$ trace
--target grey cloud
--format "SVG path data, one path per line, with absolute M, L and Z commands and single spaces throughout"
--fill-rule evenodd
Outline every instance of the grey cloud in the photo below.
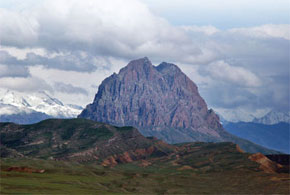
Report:
M 233 83 L 225 83 L 221 81 L 213 79 L 207 86 L 199 88 L 201 94 L 205 99 L 208 104 L 213 107 L 230 109 L 234 110 L 237 108 L 243 108 L 246 110 L 255 110 L 268 108 L 274 110 L 286 111 L 289 110 L 290 93 L 289 80 L 289 75 L 285 74 L 283 75 L 278 75 L 274 76 L 264 77 L 260 86 L 252 88 L 246 87 L 242 87 Z
M 139 1 L 131 0 L 127 2 L 108 0 L 108 4 L 101 1 L 92 1 L 90 5 L 86 2 L 62 0 L 54 1 L 45 1 L 44 6 L 34 6 L 38 9 L 24 10 L 25 17 L 18 13 L 6 11 L 0 19 L 0 22 L 5 24 L 2 33 L 6 35 L 0 37 L 1 43 L 6 46 L 27 47 L 39 47 L 47 49 L 49 51 L 59 52 L 84 51 L 94 56 L 98 56 L 117 57 L 129 60 L 143 56 L 148 56 L 157 60 L 168 60 L 172 61 L 178 57 L 187 61 L 194 61 L 195 57 L 204 56 L 203 52 L 197 47 L 193 43 L 190 37 L 184 31 L 170 25 L 167 21 L 152 14 L 148 8 Z M 17 37 L 29 40 L 31 39 L 30 43 L 22 42 L 17 40 L 13 41 L 7 36 L 8 32 L 16 33 L 19 28 L 22 29 Z M 15 24 L 14 26 L 5 20 L 5 15 L 15 15 L 11 19 Z M 24 25 L 32 20 L 34 25 Z M 32 38 L 28 38 L 30 33 Z M 199 60 L 197 61 L 201 62 L 205 59 Z M 86 13 L 82 10 L 88 10 Z M 27 22 L 21 21 L 27 19 Z M 16 21 L 20 21 L 21 25 Z
M 219 86 L 217 85 L 213 85 L 215 86 L 210 86 L 210 88 L 205 89 L 201 88 L 200 91 L 201 95 L 205 98 L 207 102 L 210 106 L 215 107 L 229 108 L 233 109 L 237 107 L 241 107 L 245 106 L 248 107 L 249 105 L 253 106 L 257 100 L 257 96 L 243 88 L 237 87 L 233 85 L 229 85 L 225 86 L 223 85 Z
M 0 78 L 3 77 L 26 77 L 30 76 L 30 73 L 27 67 L 23 66 L 9 65 L 10 66 L 5 65 L 1 65 L 0 63 Z
M 28 69 L 25 65 L 25 63 L 21 62 L 16 58 L 10 55 L 8 52 L 0 50 L 0 77 L 26 77 L 30 76 L 29 70 Z
M 288 70 L 289 64 L 289 49 L 290 41 L 285 39 L 272 37 L 267 38 L 263 37 L 249 37 L 244 35 L 233 33 L 221 32 L 214 35 L 214 39 L 217 44 L 221 46 L 219 50 L 224 59 L 229 60 L 236 64 L 250 69 L 254 71 L 259 71 L 260 73 L 264 73 L 268 74 L 270 72 L 282 73 Z
M 73 94 L 79 94 L 88 95 L 87 89 L 86 91 L 85 89 L 80 87 L 76 87 L 70 84 L 66 84 L 61 82 L 56 82 L 54 85 L 54 89 L 57 91 L 64 93 Z
M 34 53 L 29 53 L 27 54 L 25 59 L 18 59 L 15 57 L 10 55 L 8 52 L 4 51 L 0 51 L 0 64 L 9 65 L 9 67 L 15 66 L 27 66 L 42 65 L 46 67 L 47 68 L 51 68 L 63 70 L 70 70 L 84 72 L 88 72 L 95 71 L 98 67 L 107 66 L 103 64 L 100 64 L 100 61 L 104 61 L 100 58 L 96 58 L 92 56 L 88 55 L 82 55 L 81 52 L 71 52 L 66 54 L 53 57 L 51 57 L 41 56 Z M 106 65 L 110 65 L 109 63 Z
M 51 87 L 47 82 L 40 78 L 34 77 L 22 78 L 24 77 L 4 77 L 0 78 L 0 88 L 12 89 L 13 90 L 27 92 L 33 92 L 42 90 L 46 90 L 52 92 L 53 92 L 52 88 Z
M 68 70 L 81 71 L 88 72 L 96 70 L 96 63 L 95 59 L 91 56 L 83 56 L 79 53 L 77 52 L 73 52 L 75 53 L 71 53 L 64 55 L 58 56 L 51 58 L 40 56 L 36 54 L 32 53 L 28 53 L 26 57 L 25 61 L 27 65 L 43 65 L 48 68 L 52 68 L 64 70 Z

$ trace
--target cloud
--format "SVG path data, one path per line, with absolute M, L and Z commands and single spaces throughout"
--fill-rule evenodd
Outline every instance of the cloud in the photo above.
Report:
M 12 45 L 14 46 L 23 48 L 28 46 L 32 46 L 38 39 L 38 23 L 35 18 L 29 16 L 25 13 L 15 12 L 0 8 L 0 22 L 1 26 L 0 31 L 0 39 L 1 45 Z
M 50 85 L 49 85 L 43 80 L 39 78 L 35 77 L 31 77 L 25 78 L 21 77 L 17 78 L 9 77 L 3 77 L 5 78 L 0 78 L 0 88 L 12 89 L 13 90 L 25 92 L 29 92 L 38 91 L 42 90 L 53 91 Z
M 19 59 L 14 56 L 10 55 L 7 51 L 0 50 L 0 63 L 2 64 L 9 65 L 9 67 L 18 66 L 22 66 L 22 68 L 26 68 L 28 66 L 42 65 L 49 68 L 71 71 L 69 70 L 84 72 L 90 72 L 95 70 L 98 68 L 104 68 L 110 65 L 109 61 L 105 58 L 101 57 L 95 57 L 86 53 L 82 52 L 76 52 L 76 51 L 65 53 L 61 53 L 53 56 L 53 57 L 45 55 L 39 55 L 32 52 L 27 53 L 23 59 Z
M 0 64 L 0 78 L 3 77 L 26 77 L 30 76 L 30 75 L 29 71 L 27 67 L 10 65 L 11 66 L 3 65 Z
M 215 27 L 210 25 L 206 26 L 196 26 L 192 25 L 190 26 L 182 26 L 181 28 L 188 32 L 201 33 L 203 33 L 207 35 L 212 35 L 218 32 L 220 32 L 220 30 Z
M 214 79 L 220 80 L 226 82 L 228 82 L 242 86 L 249 87 L 256 87 L 261 85 L 261 81 L 260 80 L 255 74 L 248 70 L 242 67 L 238 67 L 232 66 L 227 63 L 223 61 L 218 61 L 210 64 L 206 67 L 206 71 L 208 71 Z
M 88 95 L 88 92 L 83 88 L 74 86 L 70 84 L 66 84 L 61 82 L 56 82 L 54 85 L 54 89 L 57 91 L 64 93 L 73 94 L 79 94 Z
M 240 34 L 246 36 L 261 38 L 282 38 L 288 40 L 290 40 L 290 24 L 280 24 L 276 25 L 272 24 L 268 24 L 260 26 L 247 28 L 238 28 L 230 29 L 229 32 L 232 33 Z
M 198 56 L 202 54 L 199 48 L 195 47 L 190 38 L 184 31 L 172 26 L 165 20 L 151 13 L 147 6 L 136 0 L 109 0 L 105 2 L 100 0 L 85 1 L 65 0 L 51 0 L 40 3 L 30 9 L 26 7 L 22 12 L 16 12 L 12 10 L 2 12 L 2 17 L 0 17 L 0 23 L 3 23 L 0 40 L 3 46 L 20 47 L 40 47 L 45 48 L 49 51 L 59 52 L 84 51 L 95 56 L 110 56 L 130 59 L 139 57 L 145 54 L 156 59 L 164 59 L 165 57 L 172 60 L 179 56 L 184 56 L 185 59 L 195 59 L 193 58 L 185 58 L 187 56 Z

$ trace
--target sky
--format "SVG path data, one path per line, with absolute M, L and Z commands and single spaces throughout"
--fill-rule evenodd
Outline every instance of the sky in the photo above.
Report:
M 91 103 L 102 80 L 126 65 L 131 60 L 147 56 L 155 66 L 164 61 L 174 63 L 180 67 L 197 85 L 201 95 L 206 101 L 209 107 L 213 109 L 229 120 L 239 117 L 240 120 L 246 120 L 251 116 L 261 116 L 271 110 L 289 112 L 290 14 L 290 2 L 286 0 L 259 0 L 254 2 L 247 0 L 197 0 L 193 1 L 183 0 L 162 0 L 158 1 L 148 0 L 84 0 L 80 1 L 72 0 L 0 0 L 0 88 L 14 90 L 28 93 L 44 90 L 65 103 L 84 106 Z

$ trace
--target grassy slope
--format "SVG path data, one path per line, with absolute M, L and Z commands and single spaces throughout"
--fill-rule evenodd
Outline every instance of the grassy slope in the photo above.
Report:
M 279 178 L 284 178 L 288 175 L 272 175 L 261 172 L 254 172 L 247 169 L 231 170 L 224 170 L 223 172 L 209 171 L 183 170 L 178 170 L 177 167 L 170 167 L 154 166 L 146 168 L 141 168 L 134 164 L 130 164 L 119 166 L 112 168 L 105 168 L 94 165 L 84 165 L 65 162 L 61 162 L 38 160 L 12 160 L 7 159 L 1 161 L 1 170 L 9 166 L 21 165 L 26 166 L 30 166 L 47 169 L 44 174 L 32 173 L 22 173 L 1 171 L 1 194 L 16 193 L 43 194 L 94 194 L 98 193 L 105 194 L 118 194 L 122 193 L 147 194 L 161 194 L 165 193 L 182 194 L 199 194 L 203 193 L 212 194 L 237 194 L 263 194 L 267 193 L 272 194 L 289 194 L 289 182 L 286 180 L 279 181 Z
M 170 150 L 170 146 L 161 148 L 157 145 L 156 140 L 151 140 L 146 138 L 139 133 L 138 130 L 132 127 L 116 127 L 102 123 L 100 123 L 85 119 L 50 119 L 31 125 L 18 125 L 10 123 L 0 123 L 1 148 L 6 148 L 6 150 L 1 150 L 1 156 L 5 157 L 9 156 L 9 151 L 12 152 L 14 157 L 16 151 L 26 156 L 45 159 L 52 158 L 60 159 L 71 158 L 70 156 L 79 153 L 89 151 L 87 156 L 72 157 L 76 160 L 88 161 L 92 160 L 95 161 L 95 155 L 101 160 L 111 155 L 123 153 L 127 151 L 145 148 L 149 148 L 151 146 L 155 146 L 156 150 L 166 152 Z
M 190 143 L 186 144 L 179 144 L 180 150 L 172 155 L 149 159 L 146 159 L 153 164 L 147 167 L 140 167 L 140 161 L 124 164 L 120 164 L 112 168 L 107 168 L 94 164 L 81 164 L 70 162 L 33 159 L 1 159 L 1 194 L 9 193 L 56 194 L 107 194 L 118 194 L 122 193 L 131 194 L 162 194 L 166 193 L 179 194 L 266 194 L 289 194 L 289 174 L 266 174 L 258 169 L 258 164 L 248 160 L 248 154 L 237 152 L 234 144 L 228 143 Z M 3 170 L 11 166 L 23 166 L 41 169 L 45 169 L 46 173 L 30 173 L 8 172 Z M 190 167 L 190 169 L 183 169 Z

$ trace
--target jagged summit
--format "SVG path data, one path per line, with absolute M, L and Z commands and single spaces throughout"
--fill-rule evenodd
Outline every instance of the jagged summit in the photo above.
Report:
M 113 74 L 102 82 L 97 93 L 93 104 L 88 105 L 86 109 L 79 116 L 116 125 L 130 125 L 138 127 L 145 135 L 152 135 L 147 130 L 158 134 L 168 128 L 183 129 L 209 135 L 219 139 L 221 137 L 217 132 L 222 128 L 214 112 L 209 112 L 206 103 L 200 96 L 198 92 L 197 87 L 176 65 L 164 62 L 157 67 L 153 66 L 149 59 L 145 57 L 140 59 L 131 61 L 128 65 L 120 70 L 119 74 Z M 183 132 L 181 137 L 177 136 L 166 139 L 166 141 L 173 142 L 178 142 L 184 139 L 191 141 Z M 212 120 L 216 120 L 208 125 L 206 120 Z

